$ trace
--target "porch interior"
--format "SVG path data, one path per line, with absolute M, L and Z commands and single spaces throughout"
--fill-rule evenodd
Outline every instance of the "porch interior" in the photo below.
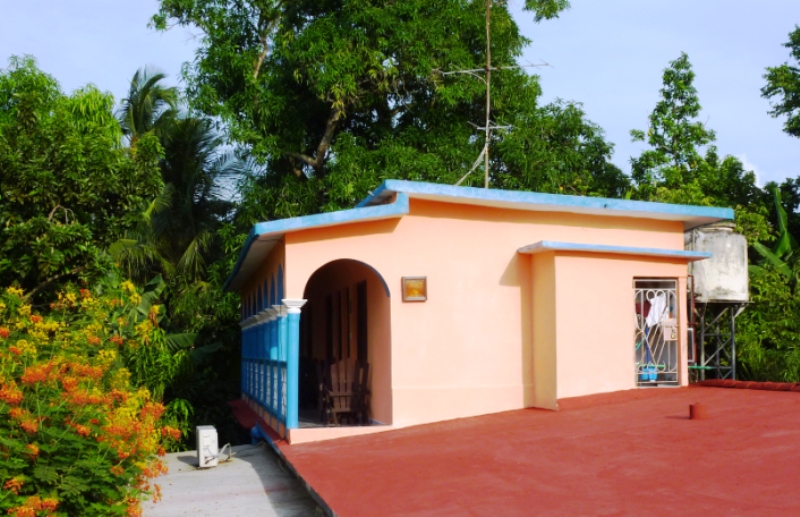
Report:
M 304 297 L 308 301 L 302 313 L 300 333 L 299 393 L 299 429 L 306 430 L 335 427 L 359 427 L 391 424 L 391 401 L 389 331 L 390 305 L 388 288 L 380 275 L 372 268 L 358 261 L 345 259 L 331 262 L 318 269 L 307 281 Z

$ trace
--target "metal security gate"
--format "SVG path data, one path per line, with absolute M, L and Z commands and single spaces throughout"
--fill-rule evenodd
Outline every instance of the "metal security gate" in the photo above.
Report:
M 678 385 L 678 351 L 679 339 L 678 316 L 677 279 L 635 279 L 634 284 L 635 298 L 634 302 L 636 383 L 641 386 Z

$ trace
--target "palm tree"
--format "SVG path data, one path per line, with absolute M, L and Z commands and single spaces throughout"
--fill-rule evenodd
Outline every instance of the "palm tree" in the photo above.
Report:
M 141 225 L 111 246 L 110 252 L 131 278 L 145 281 L 160 272 L 170 284 L 188 285 L 203 279 L 207 264 L 217 256 L 216 230 L 233 206 L 225 197 L 219 183 L 222 178 L 242 172 L 241 162 L 221 150 L 223 141 L 214 131 L 208 120 L 179 113 L 176 104 L 178 96 L 175 88 L 160 85 L 165 75 L 141 68 L 133 77 L 128 98 L 124 99 L 118 114 L 123 131 L 131 138 L 131 146 L 135 145 L 135 140 L 152 131 L 159 139 L 165 153 L 160 164 L 164 186 L 161 193 L 141 214 Z
M 163 180 L 165 184 L 169 208 L 155 212 L 152 226 L 160 241 L 161 254 L 176 268 L 176 273 L 191 281 L 201 279 L 208 259 L 213 259 L 216 230 L 220 223 L 232 210 L 233 204 L 225 199 L 224 192 L 220 185 L 220 180 L 241 172 L 240 162 L 229 154 L 220 152 L 223 141 L 213 130 L 208 120 L 190 117 L 176 119 L 163 142 L 165 153 L 161 166 Z
M 148 132 L 153 131 L 159 138 L 167 131 L 177 115 L 179 96 L 177 88 L 173 87 L 164 87 L 159 83 L 167 76 L 150 67 L 144 67 L 135 73 L 130 84 L 128 95 L 123 101 L 118 113 L 118 118 L 124 134 L 130 139 L 131 146 L 135 146 L 135 140 Z

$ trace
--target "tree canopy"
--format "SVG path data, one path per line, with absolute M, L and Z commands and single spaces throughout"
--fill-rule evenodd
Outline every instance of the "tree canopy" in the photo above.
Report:
M 162 29 L 173 23 L 198 27 L 204 34 L 196 60 L 185 70 L 191 107 L 220 120 L 228 128 L 231 139 L 262 164 L 264 173 L 244 183 L 242 216 L 246 222 L 349 207 L 386 177 L 454 183 L 472 166 L 484 144 L 474 126 L 484 121 L 485 83 L 475 78 L 485 66 L 486 22 L 484 0 L 415 0 L 392 2 L 342 0 L 326 2 L 196 1 L 163 0 L 154 21 Z M 492 142 L 491 187 L 618 195 L 627 184 L 624 175 L 608 161 L 612 150 L 599 127 L 587 121 L 579 105 L 567 103 L 538 106 L 540 91 L 537 79 L 518 68 L 507 68 L 492 76 L 492 120 L 512 128 L 509 132 L 496 131 Z M 495 2 L 491 17 L 491 50 L 493 67 L 515 66 L 526 41 L 503 2 Z M 527 2 L 536 19 L 554 18 L 568 2 L 543 0 Z M 481 184 L 478 174 L 465 184 Z M 477 72 L 453 74 L 447 72 L 470 70 Z
M 789 41 L 783 45 L 788 48 L 794 61 L 793 66 L 788 63 L 775 67 L 768 67 L 765 76 L 767 83 L 761 90 L 762 96 L 769 99 L 776 99 L 769 113 L 774 117 L 787 116 L 784 126 L 784 131 L 788 134 L 800 138 L 800 26 L 795 26 L 795 30 L 789 34 Z
M 162 149 L 155 138 L 143 138 L 134 153 L 121 145 L 122 131 L 113 113 L 113 97 L 89 86 L 66 96 L 53 78 L 39 70 L 32 58 L 11 58 L 9 68 L 0 71 L 0 283 L 7 286 L 17 282 L 30 296 L 46 289 L 57 281 L 95 278 L 105 272 L 112 263 L 105 249 L 125 231 L 135 225 L 137 212 L 159 192 L 162 185 L 157 163 Z

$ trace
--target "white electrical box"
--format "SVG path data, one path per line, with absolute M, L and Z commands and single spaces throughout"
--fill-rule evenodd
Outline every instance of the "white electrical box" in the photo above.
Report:
M 216 467 L 218 463 L 218 456 L 219 452 L 218 437 L 216 429 L 211 425 L 196 426 L 197 454 L 198 468 L 203 468 Z

